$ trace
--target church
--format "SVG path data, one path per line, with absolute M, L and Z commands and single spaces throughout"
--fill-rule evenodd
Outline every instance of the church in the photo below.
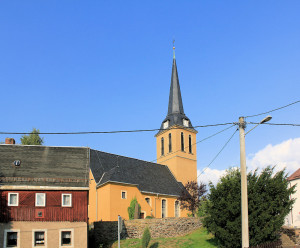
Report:
M 183 187 L 188 181 L 197 180 L 197 157 L 196 146 L 192 145 L 196 142 L 196 136 L 197 132 L 193 127 L 189 118 L 185 115 L 182 100 L 175 56 L 175 49 L 173 46 L 173 59 L 170 90 L 168 110 L 167 116 L 162 122 L 159 132 L 155 135 L 157 146 L 157 163 L 153 163 L 131 158 L 94 150 L 90 149 L 90 178 L 89 201 L 89 219 L 90 223 L 97 221 L 116 221 L 119 214 L 124 219 L 128 219 L 128 214 L 127 210 L 132 199 L 136 198 L 141 207 L 141 218 L 145 218 L 149 216 L 156 218 L 175 217 L 183 217 L 187 216 L 188 212 L 180 208 L 180 202 L 177 200 L 183 189 Z

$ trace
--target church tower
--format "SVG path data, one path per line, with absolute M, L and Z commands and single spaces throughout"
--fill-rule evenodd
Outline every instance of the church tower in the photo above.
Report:
M 163 121 L 160 128 L 161 130 L 155 135 L 157 144 L 157 163 L 167 165 L 177 180 L 185 184 L 189 181 L 196 180 L 197 178 L 197 168 L 196 137 L 197 132 L 193 127 L 191 122 L 184 112 L 180 88 L 175 55 L 175 48 L 173 45 L 173 60 L 171 80 L 170 93 L 169 98 L 168 113 L 166 117 Z

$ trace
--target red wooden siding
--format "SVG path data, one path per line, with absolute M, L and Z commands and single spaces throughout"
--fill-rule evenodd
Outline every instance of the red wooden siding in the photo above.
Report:
M 0 222 L 17 221 L 64 221 L 77 222 L 81 221 L 88 222 L 88 191 L 0 191 L 1 200 L 0 203 Z M 46 207 L 35 207 L 35 193 L 46 193 Z M 8 193 L 19 193 L 19 206 L 7 206 Z M 62 198 L 62 194 L 72 194 L 72 207 L 62 207 L 61 204 Z M 38 217 L 36 212 L 40 210 L 43 212 L 43 217 Z

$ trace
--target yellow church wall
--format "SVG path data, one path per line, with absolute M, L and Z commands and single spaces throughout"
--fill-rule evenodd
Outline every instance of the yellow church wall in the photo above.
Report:
M 129 219 L 128 213 L 127 209 L 130 205 L 131 200 L 136 197 L 138 202 L 141 206 L 141 210 L 144 214 L 144 217 L 153 215 L 152 216 L 156 218 L 162 218 L 162 205 L 161 203 L 164 198 L 167 202 L 167 208 L 166 217 L 175 217 L 175 202 L 178 198 L 174 196 L 169 196 L 153 194 L 147 194 L 141 193 L 137 187 L 133 185 L 113 183 L 109 183 L 102 186 L 97 189 L 97 192 L 91 189 L 90 188 L 91 193 L 89 205 L 89 219 L 90 223 L 97 221 L 116 221 L 119 215 L 125 220 Z M 188 212 L 180 209 L 179 212 L 179 217 L 186 217 Z M 122 199 L 122 191 L 126 192 L 126 199 Z M 146 202 L 145 198 L 150 198 L 150 205 Z M 91 181 L 90 187 L 94 186 Z M 96 211 L 96 205 L 97 207 L 97 214 Z
M 89 223 L 91 223 L 95 222 L 97 218 L 96 213 L 96 193 L 97 195 L 96 188 L 96 184 L 93 176 L 91 171 L 90 170 L 89 177 L 90 180 L 89 185 L 89 200 L 88 211 Z
M 177 126 L 172 127 L 172 128 L 161 133 L 157 137 L 157 163 L 167 165 L 177 180 L 184 184 L 192 180 L 196 180 L 197 176 L 197 156 L 196 143 L 196 133 L 184 128 Z M 182 131 L 184 135 L 184 151 L 181 151 L 181 135 Z M 172 136 L 172 150 L 173 151 L 169 152 L 169 136 L 170 132 Z M 161 139 L 164 138 L 164 155 L 161 154 Z M 192 153 L 189 153 L 189 135 L 191 135 Z

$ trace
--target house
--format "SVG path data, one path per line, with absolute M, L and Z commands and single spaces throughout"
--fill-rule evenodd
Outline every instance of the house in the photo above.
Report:
M 5 144 L 0 145 L 0 209 L 1 213 L 0 220 L 0 246 L 5 248 L 8 247 L 29 248 L 36 247 L 68 247 L 77 248 L 87 247 L 88 209 L 88 198 L 89 148 L 64 147 L 30 146 L 15 145 L 13 140 L 7 139 Z
M 290 187 L 296 185 L 295 190 L 296 192 L 290 197 L 295 199 L 295 202 L 290 212 L 286 218 L 285 224 L 292 227 L 299 228 L 300 226 L 300 167 L 298 170 L 294 172 L 291 176 L 288 177 L 288 179 Z

